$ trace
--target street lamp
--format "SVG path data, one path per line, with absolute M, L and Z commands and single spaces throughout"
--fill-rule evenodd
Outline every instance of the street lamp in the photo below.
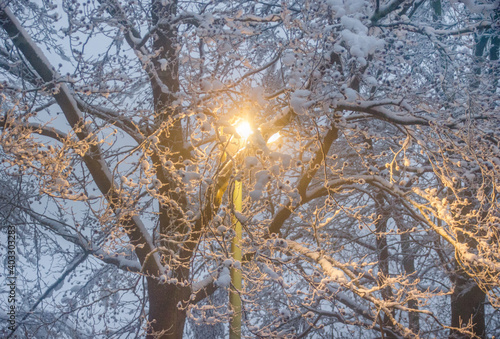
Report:
M 239 135 L 242 138 L 246 141 L 253 133 L 252 129 L 250 125 L 247 121 L 243 120 L 239 122 L 236 127 L 236 131 Z
M 230 323 L 230 339 L 237 339 L 241 338 L 241 313 L 242 305 L 239 293 L 242 288 L 242 275 L 241 271 L 233 266 L 230 271 L 232 284 L 234 289 L 230 289 L 230 305 L 232 306 L 233 314 Z M 235 224 L 235 235 L 232 241 L 231 249 L 234 261 L 238 261 L 241 262 L 242 258 L 242 253 L 240 245 L 239 247 L 242 237 L 242 226 L 239 220 L 233 215 L 233 221 Z M 233 204 L 235 212 L 241 212 L 242 208 L 242 182 L 239 180 L 235 180 L 233 194 Z
M 230 291 L 230 302 L 233 312 L 230 323 L 230 332 L 229 339 L 241 339 L 241 313 L 242 305 L 239 293 L 242 289 L 242 274 L 240 269 L 238 269 L 233 266 L 230 272 L 231 276 L 231 280 L 233 287 Z M 233 215 L 233 221 L 235 224 L 235 235 L 232 240 L 231 249 L 233 258 L 235 262 L 237 261 L 241 262 L 242 258 L 242 253 L 240 245 L 242 237 L 242 226 L 239 220 Z M 233 207 L 235 212 L 242 212 L 242 194 L 243 196 L 242 183 L 240 180 L 235 180 L 233 192 Z M 245 145 L 247 140 L 253 133 L 251 126 L 247 121 L 241 120 L 236 126 L 236 131 L 243 140 L 243 145 Z M 278 132 L 269 137 L 270 138 L 263 143 L 269 144 L 279 139 L 282 135 Z
M 241 339 L 241 311 L 242 305 L 239 293 L 242 288 L 242 277 L 241 270 L 234 267 L 232 267 L 230 272 L 231 276 L 231 280 L 234 290 L 230 289 L 230 302 L 233 312 L 230 323 L 230 339 Z M 234 261 L 242 261 L 242 253 L 240 245 L 242 237 L 242 226 L 239 220 L 233 215 L 233 221 L 235 224 L 235 235 L 232 241 L 231 249 Z M 235 212 L 241 212 L 242 208 L 242 194 L 243 196 L 242 183 L 240 180 L 235 180 L 233 192 L 233 207 Z M 236 131 L 245 142 L 253 132 L 249 123 L 243 120 L 239 122 L 236 127 Z

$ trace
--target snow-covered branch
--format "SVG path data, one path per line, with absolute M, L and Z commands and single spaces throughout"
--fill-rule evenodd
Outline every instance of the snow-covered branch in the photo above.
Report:
M 147 131 L 142 130 L 135 124 L 131 120 L 124 117 L 116 113 L 116 111 L 101 106 L 101 107 L 92 106 L 79 98 L 75 98 L 79 108 L 84 111 L 117 127 L 129 135 L 139 144 L 145 140 L 143 136 Z
M 3 28 L 9 35 L 11 39 L 27 60 L 45 82 L 49 83 L 59 75 L 52 68 L 50 63 L 42 51 L 33 41 L 29 35 L 7 6 L 0 10 L 0 21 Z M 101 192 L 110 200 L 111 204 L 118 200 L 116 196 L 114 179 L 107 165 L 103 159 L 101 150 L 98 145 L 91 143 L 89 146 L 90 152 L 86 154 L 83 158 L 88 168 Z M 83 116 L 69 88 L 64 84 L 60 84 L 59 88 L 59 92 L 55 93 L 54 97 L 58 103 L 71 127 L 75 130 L 75 133 L 80 140 L 86 140 L 88 136 L 92 134 L 83 123 Z M 133 242 L 137 246 L 136 251 L 140 259 L 144 259 L 154 248 L 153 242 L 151 236 L 137 216 L 129 220 L 130 236 Z M 154 272 L 163 270 L 158 256 L 154 256 L 154 265 L 156 269 L 151 268 L 148 271 Z
M 106 263 L 112 264 L 123 270 L 133 272 L 141 272 L 141 267 L 138 261 L 127 259 L 120 255 L 110 254 L 101 249 L 97 244 L 93 244 L 90 240 L 86 238 L 79 232 L 69 225 L 58 221 L 51 218 L 45 217 L 31 210 L 26 209 L 25 212 L 33 218 L 37 222 L 49 229 L 57 235 L 70 242 L 82 248 L 86 253 L 94 255 L 97 258 Z

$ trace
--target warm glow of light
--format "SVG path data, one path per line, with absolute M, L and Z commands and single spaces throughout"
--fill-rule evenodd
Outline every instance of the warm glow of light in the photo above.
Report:
M 244 139 L 248 139 L 248 138 L 253 132 L 250 125 L 247 121 L 242 120 L 242 121 L 237 124 L 236 129 L 237 133 Z
M 274 134 L 268 139 L 267 143 L 272 143 L 279 139 L 281 137 L 280 132 L 278 132 Z

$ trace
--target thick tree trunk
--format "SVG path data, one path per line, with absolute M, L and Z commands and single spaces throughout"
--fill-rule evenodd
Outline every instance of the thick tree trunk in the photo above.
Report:
M 179 282 L 170 284 L 160 284 L 158 280 L 153 278 L 148 278 L 149 320 L 148 339 L 159 338 L 178 339 L 182 338 L 186 319 L 186 313 L 183 307 L 189 300 L 191 292 L 190 287 L 182 286 L 189 278 L 189 264 L 192 252 L 185 249 L 179 250 L 177 243 L 171 243 L 165 240 L 180 234 L 186 235 L 190 230 L 182 212 L 186 210 L 187 200 L 183 189 L 176 193 L 179 184 L 174 180 L 169 172 L 164 170 L 160 155 L 155 153 L 152 157 L 157 177 L 162 182 L 161 194 L 176 202 L 176 204 L 167 203 L 160 205 L 159 222 L 160 239 L 161 245 L 169 249 L 174 257 L 181 262 L 179 267 L 173 268 L 173 277 Z M 178 168 L 182 168 L 182 160 L 190 158 L 190 153 L 184 147 L 184 132 L 182 122 L 172 118 L 180 108 L 174 104 L 179 87 L 178 36 L 177 26 L 167 22 L 177 14 L 177 0 L 168 1 L 151 0 L 152 9 L 151 14 L 152 23 L 157 27 L 153 37 L 153 49 L 156 54 L 152 59 L 155 68 L 151 73 L 151 82 L 155 112 L 155 129 L 161 128 L 164 123 L 167 127 L 164 133 L 159 135 L 161 146 L 170 150 L 169 160 L 173 161 Z M 159 60 L 166 60 L 167 64 L 162 64 Z
M 186 313 L 178 303 L 183 304 L 183 301 L 188 301 L 190 296 L 190 289 L 187 287 L 183 287 L 173 284 L 159 284 L 157 279 L 148 278 L 148 285 L 149 309 L 149 315 L 148 319 L 150 326 L 147 338 L 150 339 L 156 338 L 169 339 L 181 339 L 183 336 L 184 327 L 186 319 Z
M 485 294 L 477 285 L 474 281 L 458 268 L 458 272 L 454 280 L 454 291 L 451 297 L 451 326 L 459 328 L 463 327 L 472 322 L 472 331 L 477 338 L 485 338 L 485 317 L 484 308 Z M 470 338 L 470 336 L 459 333 L 457 330 L 452 330 L 450 334 L 450 338 L 458 339 L 459 338 Z

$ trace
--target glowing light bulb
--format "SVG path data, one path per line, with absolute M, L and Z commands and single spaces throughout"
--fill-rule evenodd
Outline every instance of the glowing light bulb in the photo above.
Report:
M 236 132 L 244 139 L 248 139 L 248 138 L 253 132 L 250 125 L 247 121 L 241 121 L 236 127 Z
M 279 139 L 281 137 L 280 132 L 278 132 L 274 134 L 268 139 L 267 143 L 272 143 Z

